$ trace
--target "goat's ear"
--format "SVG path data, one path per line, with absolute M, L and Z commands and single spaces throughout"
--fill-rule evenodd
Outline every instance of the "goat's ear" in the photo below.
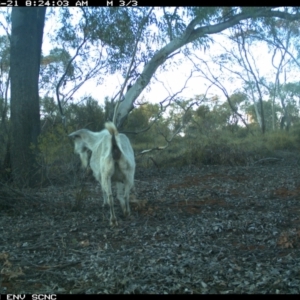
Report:
M 80 137 L 80 135 L 76 132 L 74 132 L 70 134 L 67 136 L 75 139 L 76 137 Z

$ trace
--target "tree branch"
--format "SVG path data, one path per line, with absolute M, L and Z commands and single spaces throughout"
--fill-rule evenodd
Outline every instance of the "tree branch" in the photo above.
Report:
M 207 79 L 209 81 L 214 85 L 216 86 L 222 91 L 226 98 L 232 111 L 238 116 L 246 127 L 250 132 L 253 136 L 253 133 L 249 130 L 249 126 L 248 125 L 242 116 L 237 110 L 232 103 L 226 89 L 218 79 L 212 73 L 210 69 L 207 64 L 207 62 L 199 58 L 195 55 L 202 63 L 204 63 L 207 69 L 210 74 L 211 78 L 208 77 L 205 72 L 196 65 L 194 61 L 193 61 L 189 58 L 193 64 L 197 71 L 198 70 L 202 75 L 203 73 L 203 78 Z
M 56 87 L 56 93 L 59 109 L 62 119 L 64 126 L 66 125 L 66 121 L 64 113 L 62 107 L 59 95 L 60 94 L 59 90 L 61 85 L 65 78 L 69 70 L 72 63 L 78 55 L 80 50 L 86 42 L 87 41 L 86 32 L 87 24 L 87 20 L 86 15 L 84 10 L 82 8 L 82 11 L 85 17 L 85 25 L 83 30 L 84 36 L 83 40 L 79 46 L 77 47 L 76 52 L 72 58 L 69 61 L 66 67 L 66 69 L 64 73 L 60 79 Z
M 218 24 L 207 26 L 203 26 L 196 29 L 194 28 L 202 22 L 202 17 L 198 16 L 191 21 L 182 35 L 174 39 L 154 54 L 153 56 L 145 66 L 140 76 L 130 90 L 126 94 L 124 100 L 119 105 L 117 112 L 116 123 L 118 127 L 123 123 L 126 117 L 131 110 L 134 102 L 148 84 L 159 66 L 165 62 L 168 56 L 183 46 L 197 39 L 206 35 L 217 33 L 222 31 L 237 24 L 241 21 L 251 18 L 266 17 L 277 17 L 290 20 L 296 20 L 300 17 L 300 13 L 290 14 L 271 10 L 272 8 L 263 7 L 261 8 L 253 9 L 247 12 L 243 12 L 234 16 L 227 20 Z

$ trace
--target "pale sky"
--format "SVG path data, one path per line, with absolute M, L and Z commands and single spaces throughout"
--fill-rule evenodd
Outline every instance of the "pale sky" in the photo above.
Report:
M 163 83 L 158 82 L 150 83 L 149 85 L 152 90 L 149 91 L 144 90 L 139 99 L 143 97 L 147 100 L 155 102 L 161 101 L 170 94 L 172 95 L 181 89 L 189 76 L 193 66 L 191 62 L 186 59 L 181 65 L 171 71 L 165 72 L 161 72 L 157 70 L 156 75 L 157 79 Z M 83 96 L 86 94 L 91 94 L 96 99 L 100 100 L 106 96 L 114 96 L 123 82 L 122 76 L 119 74 L 113 74 L 115 75 L 106 76 L 102 85 L 96 86 L 92 80 L 85 84 L 76 95 L 76 98 Z M 187 98 L 192 98 L 196 95 L 203 94 L 205 93 L 209 84 L 205 79 L 198 77 L 196 73 L 195 73 L 194 77 L 190 78 L 185 89 L 180 95 L 180 97 Z M 261 67 L 262 67 L 261 72 L 266 74 L 271 69 L 271 65 L 268 59 L 266 59 L 267 55 L 267 47 L 264 47 L 264 54 L 261 54 L 258 60 Z M 217 87 L 212 87 L 209 93 L 211 96 L 217 94 L 223 96 L 221 91 Z M 240 86 L 233 86 L 229 82 L 224 84 L 230 93 L 231 93 Z M 219 50 L 217 45 L 212 45 L 209 51 L 215 53 Z M 201 58 L 205 58 L 209 59 L 207 54 L 201 51 L 199 51 Z M 182 54 L 181 58 L 184 58 Z M 179 55 L 175 57 L 180 57 Z
M 158 69 L 155 75 L 160 82 L 151 81 L 148 87 L 143 92 L 137 100 L 141 100 L 143 97 L 148 101 L 155 103 L 162 101 L 164 98 L 177 92 L 182 88 L 193 67 L 192 63 L 188 60 L 184 58 L 183 54 L 177 54 L 174 59 L 183 59 L 183 63 L 170 71 L 162 72 Z M 102 84 L 97 86 L 95 81 L 91 80 L 86 83 L 78 90 L 74 96 L 75 100 L 79 100 L 81 97 L 89 95 L 98 100 L 102 105 L 105 96 L 113 97 L 120 88 L 123 81 L 121 74 L 115 74 L 105 77 Z M 268 49 L 266 44 L 260 43 L 260 45 L 252 48 L 252 52 L 255 57 L 255 61 L 260 70 L 260 75 L 266 76 L 274 80 L 275 69 L 273 68 L 271 63 L 272 53 L 268 53 Z M 204 79 L 199 77 L 198 78 L 196 72 L 193 77 L 187 82 L 187 88 L 178 96 L 187 99 L 205 93 L 210 83 Z M 217 43 L 211 45 L 209 49 L 205 52 L 200 50 L 196 54 L 203 59 L 210 60 L 209 55 L 214 54 L 222 53 L 222 48 L 218 46 L 218 43 L 230 49 L 233 45 L 220 34 L 211 35 Z M 43 46 L 43 55 L 48 54 L 51 48 L 60 45 L 52 45 L 47 37 L 47 33 L 52 31 L 56 24 L 54 19 L 49 18 L 45 24 Z M 241 87 L 241 82 L 235 79 L 233 82 L 227 81 L 225 77 L 222 82 L 230 94 Z M 209 91 L 208 96 L 220 95 L 221 99 L 225 99 L 221 91 L 216 87 L 212 87 Z M 210 64 L 212 70 L 214 70 L 214 75 L 221 72 Z M 297 75 L 289 73 L 290 78 L 287 79 L 292 81 Z M 4 31 L 0 26 L 0 33 L 5 35 Z M 54 89 L 50 94 L 55 95 Z
M 172 95 L 181 89 L 189 76 L 193 66 L 189 60 L 185 59 L 181 65 L 168 72 L 162 72 L 158 69 L 156 73 L 156 78 L 164 84 L 159 82 L 149 83 L 151 90 L 146 92 L 146 88 L 138 99 L 144 98 L 148 101 L 157 103 L 169 95 L 168 92 Z M 86 93 L 90 93 L 93 97 L 101 102 L 101 98 L 107 96 L 111 97 L 116 93 L 123 82 L 121 74 L 116 74 L 106 77 L 102 85 L 96 86 L 92 80 L 86 83 L 76 95 L 78 97 L 84 96 Z M 268 48 L 266 44 L 260 43 L 260 45 L 254 47 L 252 52 L 255 58 L 256 63 L 259 68 L 259 74 L 268 78 L 274 80 L 275 76 L 275 70 L 272 66 L 271 61 L 272 54 L 268 53 Z M 206 92 L 207 88 L 210 83 L 203 78 L 199 77 L 196 72 L 193 77 L 188 80 L 187 87 L 179 96 L 187 99 L 192 98 L 196 95 L 204 94 Z M 197 55 L 204 59 L 210 60 L 209 55 L 212 54 L 222 53 L 222 49 L 217 44 L 213 44 L 205 53 L 199 50 Z M 241 87 L 242 82 L 238 80 L 234 80 L 234 82 L 227 81 L 222 81 L 222 83 L 226 88 L 230 94 Z M 218 95 L 225 100 L 224 96 L 218 88 L 213 86 L 209 90 L 208 96 Z M 215 35 L 214 39 L 219 42 L 228 47 L 232 47 L 231 43 L 219 35 Z M 216 68 L 214 75 L 220 73 Z M 294 78 L 288 78 L 292 81 Z M 184 58 L 182 54 L 180 58 Z

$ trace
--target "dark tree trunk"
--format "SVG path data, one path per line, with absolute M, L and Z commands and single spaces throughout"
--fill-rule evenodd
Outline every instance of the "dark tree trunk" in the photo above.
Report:
M 10 61 L 11 83 L 11 154 L 12 174 L 14 182 L 19 185 L 25 185 L 34 186 L 37 180 L 37 169 L 35 161 L 35 152 L 33 149 L 37 144 L 37 139 L 40 132 L 40 118 L 39 103 L 38 84 L 40 65 L 41 49 L 46 8 L 23 8 L 13 8 L 11 16 L 12 24 Z

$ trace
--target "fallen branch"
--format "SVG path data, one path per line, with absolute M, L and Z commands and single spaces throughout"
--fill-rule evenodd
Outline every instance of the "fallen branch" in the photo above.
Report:
M 29 195 L 21 191 L 12 188 L 5 184 L 1 182 L 0 183 L 0 206 L 8 208 L 11 208 L 20 207 L 20 204 L 26 204 L 28 200 L 30 202 L 28 202 L 31 206 L 32 204 L 33 203 L 39 203 L 39 199 L 35 196 Z
M 268 158 L 264 158 L 257 161 L 253 163 L 253 165 L 255 164 L 269 162 L 277 162 L 283 160 L 283 158 L 274 158 L 270 157 Z

